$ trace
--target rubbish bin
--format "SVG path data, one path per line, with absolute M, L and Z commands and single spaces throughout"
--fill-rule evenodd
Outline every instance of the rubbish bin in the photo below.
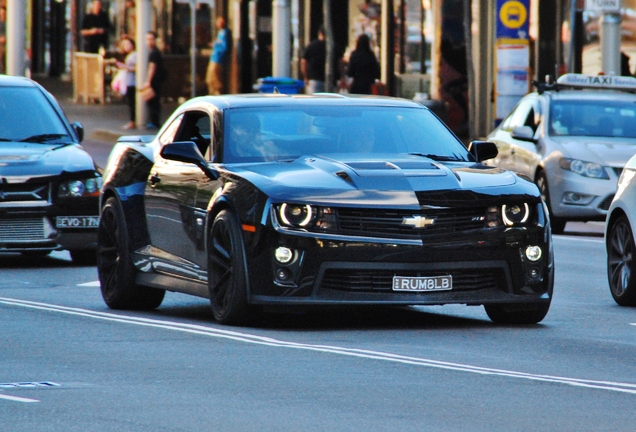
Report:
M 274 93 L 276 88 L 279 93 L 288 94 L 299 94 L 304 87 L 304 81 L 286 77 L 266 77 L 264 78 L 259 78 L 253 88 L 259 92 L 257 93 Z

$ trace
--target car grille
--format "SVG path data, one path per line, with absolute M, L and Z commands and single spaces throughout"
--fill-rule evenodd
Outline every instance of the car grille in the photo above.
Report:
M 599 204 L 598 208 L 605 211 L 609 210 L 609 209 L 614 197 L 613 193 L 612 195 L 610 195 L 604 200 Z
M 453 291 L 465 290 L 498 289 L 502 289 L 506 286 L 504 273 L 502 269 L 485 268 L 467 269 L 462 268 L 445 271 L 422 271 L 368 270 L 342 269 L 327 269 L 321 283 L 322 288 L 328 289 L 359 292 L 363 291 L 380 292 L 392 292 L 393 276 L 414 277 L 423 276 L 427 277 L 440 276 L 451 274 L 453 279 Z
M 0 207 L 3 203 L 24 202 L 50 202 L 50 183 L 21 183 L 17 184 L 1 183 L 0 186 Z
M 486 208 L 463 208 L 461 209 L 430 209 L 419 211 L 385 211 L 373 209 L 337 209 L 340 233 L 347 235 L 408 238 L 419 238 L 430 234 L 453 233 L 484 228 Z M 424 227 L 415 228 L 411 225 L 402 224 L 404 220 L 418 218 L 434 221 L 433 223 Z
M 0 219 L 0 243 L 26 243 L 24 242 L 43 240 L 45 237 L 45 226 L 43 218 L 19 218 L 14 219 Z

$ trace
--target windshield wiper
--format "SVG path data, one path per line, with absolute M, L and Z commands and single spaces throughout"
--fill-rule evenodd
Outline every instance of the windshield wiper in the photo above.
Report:
M 464 159 L 462 159 L 456 156 L 447 156 L 432 154 L 427 154 L 415 152 L 407 153 L 410 155 L 425 157 L 436 161 L 464 161 Z
M 37 134 L 39 135 L 34 135 L 20 140 L 20 142 L 41 142 L 53 140 L 69 136 L 66 134 Z

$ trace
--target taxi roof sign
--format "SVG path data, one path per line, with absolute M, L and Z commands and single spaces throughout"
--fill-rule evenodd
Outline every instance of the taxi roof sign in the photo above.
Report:
M 605 89 L 629 91 L 636 91 L 636 78 L 632 77 L 608 75 L 597 75 L 571 74 L 565 74 L 558 78 L 556 83 L 556 87 L 561 88 L 588 88 Z

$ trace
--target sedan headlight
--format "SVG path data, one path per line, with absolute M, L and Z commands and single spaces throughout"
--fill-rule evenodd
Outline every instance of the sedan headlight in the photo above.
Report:
M 79 197 L 98 196 L 102 185 L 102 178 L 99 177 L 80 180 L 72 180 L 61 182 L 58 191 L 58 197 L 62 198 L 75 197 Z
M 560 161 L 560 167 L 563 169 L 568 170 L 585 177 L 603 179 L 609 179 L 609 176 L 603 166 L 595 162 L 589 162 L 575 159 L 563 158 Z
M 517 227 L 524 226 L 533 220 L 531 208 L 527 203 L 513 204 L 505 204 L 501 206 L 492 206 L 487 209 L 486 222 L 487 227 L 493 228 L 502 226 L 509 227 Z
M 302 204 L 284 203 L 276 206 L 276 214 L 280 225 L 291 228 L 311 229 L 314 231 L 318 230 L 324 232 L 336 229 L 337 220 L 335 210 L 328 207 L 321 207 Z

